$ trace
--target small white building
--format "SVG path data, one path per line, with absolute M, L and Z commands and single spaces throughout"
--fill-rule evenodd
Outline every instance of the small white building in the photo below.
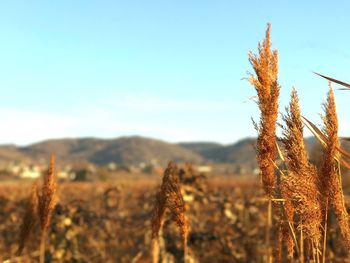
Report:
M 37 178 L 41 176 L 41 170 L 39 166 L 27 166 L 23 168 L 23 169 L 20 173 L 20 177 L 23 178 Z
M 196 166 L 195 168 L 197 172 L 202 173 L 208 173 L 212 172 L 212 167 L 207 165 L 202 165 L 200 166 Z

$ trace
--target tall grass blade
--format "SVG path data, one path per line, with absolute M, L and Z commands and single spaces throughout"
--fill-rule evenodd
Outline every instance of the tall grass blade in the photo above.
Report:
M 324 78 L 328 80 L 329 81 L 333 82 L 346 87 L 346 88 L 350 89 L 350 84 L 344 82 L 330 77 L 326 76 L 316 72 L 314 72 L 315 74 Z

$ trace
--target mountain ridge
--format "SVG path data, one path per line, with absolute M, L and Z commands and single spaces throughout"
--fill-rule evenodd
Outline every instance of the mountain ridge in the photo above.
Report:
M 244 138 L 234 143 L 228 144 L 223 144 L 215 142 L 188 142 L 172 143 L 157 139 L 139 136 L 121 136 L 123 137 L 105 139 L 95 137 L 73 138 L 59 138 L 46 140 L 25 146 L 17 146 L 12 144 L 0 145 L 0 160 L 5 161 L 17 161 L 26 160 L 47 159 L 47 156 L 53 153 L 63 162 L 70 163 L 82 161 L 98 165 L 105 165 L 112 162 L 118 164 L 133 165 L 145 162 L 152 162 L 163 166 L 170 160 L 182 162 L 187 162 L 195 164 L 213 164 L 215 163 L 237 165 L 247 167 L 250 171 L 257 167 L 255 156 L 255 146 L 256 138 Z M 314 144 L 314 140 L 305 138 L 306 144 L 310 145 Z

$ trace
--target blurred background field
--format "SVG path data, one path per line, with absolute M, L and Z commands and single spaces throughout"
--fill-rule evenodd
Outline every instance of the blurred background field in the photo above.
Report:
M 151 262 L 150 255 L 151 228 L 150 221 L 156 196 L 162 176 L 147 177 L 138 175 L 106 182 L 62 182 L 58 184 L 59 201 L 54 213 L 50 230 L 49 244 L 45 257 L 53 262 Z M 190 262 L 266 262 L 266 211 L 267 203 L 257 176 L 242 176 L 204 175 L 194 171 L 185 164 L 179 173 L 190 226 L 189 238 Z M 10 181 L 0 184 L 0 254 L 2 260 L 13 258 L 11 262 L 36 262 L 38 258 L 38 229 L 31 235 L 22 257 L 16 259 L 15 254 L 18 247 L 19 229 L 30 190 L 31 181 Z M 182 258 L 181 238 L 178 233 L 175 225 L 168 216 L 163 229 L 161 248 L 162 262 L 181 262 Z M 341 243 L 338 229 L 331 229 L 329 240 L 329 258 L 335 262 L 346 262 L 347 255 Z M 348 196 L 346 205 L 350 205 Z

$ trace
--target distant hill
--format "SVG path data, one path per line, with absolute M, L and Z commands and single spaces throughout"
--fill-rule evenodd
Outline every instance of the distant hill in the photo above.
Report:
M 104 148 L 94 152 L 94 154 L 90 156 L 88 160 L 94 163 L 103 164 L 112 161 L 119 163 L 133 164 L 150 160 L 155 160 L 162 164 L 164 164 L 171 160 L 178 161 L 187 161 L 193 163 L 199 163 L 203 162 L 203 158 L 198 154 L 187 149 L 181 147 L 177 145 L 158 140 L 139 137 L 124 137 L 122 138 L 110 141 Z
M 16 160 L 24 158 L 38 159 L 43 158 L 47 158 L 51 153 L 55 153 L 59 159 L 66 162 L 83 161 L 87 161 L 96 164 L 106 164 L 113 162 L 120 164 L 136 164 L 141 162 L 153 160 L 158 162 L 163 165 L 170 160 L 181 161 L 186 161 L 194 163 L 199 163 L 203 162 L 203 157 L 194 152 L 176 145 L 158 140 L 134 136 L 132 137 L 122 137 L 115 139 L 101 139 L 93 138 L 71 139 L 53 139 L 30 145 L 26 147 L 4 146 L 0 146 L 0 159 L 7 160 Z
M 202 156 L 205 156 L 210 155 L 210 152 L 215 151 L 225 146 L 223 145 L 218 143 L 212 142 L 185 142 L 183 143 L 178 143 L 179 146 L 187 149 L 197 153 L 198 154 Z
M 256 163 L 255 158 L 255 153 L 254 146 L 257 139 L 249 138 L 241 140 L 236 143 L 228 145 L 223 145 L 215 143 L 180 143 L 179 145 L 186 148 L 194 151 L 203 156 L 207 160 L 214 162 L 223 163 L 244 164 L 248 164 L 253 167 Z
M 8 161 L 17 160 L 22 160 L 27 158 L 25 153 L 23 153 L 14 145 L 1 145 L 0 148 L 0 160 Z
M 0 146 L 0 161 L 8 161 L 31 160 L 47 159 L 51 153 L 55 153 L 61 162 L 72 163 L 79 161 L 103 165 L 112 162 L 119 164 L 137 164 L 152 161 L 164 166 L 169 160 L 194 163 L 195 164 L 212 163 L 238 165 L 253 169 L 257 166 L 255 156 L 255 148 L 256 138 L 250 138 L 243 139 L 233 144 L 225 145 L 213 142 L 190 142 L 174 144 L 159 140 L 136 136 L 122 137 L 114 139 L 82 138 L 53 139 L 33 144 L 26 147 L 18 147 L 14 145 L 4 145 Z M 306 138 L 306 144 L 309 151 L 316 151 L 314 146 L 318 142 L 313 138 Z
M 179 145 L 188 149 L 196 152 L 202 156 L 206 160 L 211 162 L 220 163 L 227 163 L 249 167 L 253 169 L 257 167 L 255 146 L 256 144 L 256 138 L 245 138 L 233 144 L 225 145 L 220 144 L 212 142 L 210 143 L 200 143 L 202 142 L 194 143 L 195 142 L 187 143 L 180 143 Z M 317 140 L 313 137 L 305 137 L 305 144 L 310 156 L 311 160 L 316 163 L 321 154 L 322 147 Z

